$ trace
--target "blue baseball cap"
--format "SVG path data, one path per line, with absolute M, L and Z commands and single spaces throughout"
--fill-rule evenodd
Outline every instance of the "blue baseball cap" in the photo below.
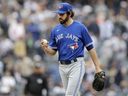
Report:
M 59 3 L 58 8 L 55 12 L 55 13 L 62 14 L 63 14 L 72 10 L 73 9 L 72 5 L 71 5 L 68 3 Z

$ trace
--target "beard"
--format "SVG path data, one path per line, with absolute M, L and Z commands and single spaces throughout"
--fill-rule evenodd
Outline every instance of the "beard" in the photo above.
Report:
M 59 19 L 60 24 L 64 24 L 69 20 L 69 16 L 67 16 L 64 20 L 60 18 Z

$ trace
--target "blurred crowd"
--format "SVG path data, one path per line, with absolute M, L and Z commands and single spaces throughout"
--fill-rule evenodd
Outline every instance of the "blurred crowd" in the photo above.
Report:
M 43 50 L 40 47 L 40 40 L 43 38 L 49 40 L 49 35 L 52 28 L 58 23 L 56 19 L 56 14 L 52 12 L 56 9 L 56 5 L 60 2 L 67 2 L 71 3 L 74 7 L 75 17 L 73 18 L 85 24 L 89 31 L 91 35 L 99 57 L 101 62 L 101 66 L 105 71 L 107 76 L 106 81 L 105 89 L 101 92 L 95 92 L 92 88 L 92 83 L 94 75 L 95 70 L 93 64 L 88 55 L 88 54 L 85 48 L 85 54 L 87 54 L 85 57 L 86 68 L 86 72 L 81 86 L 81 96 L 94 96 L 94 94 L 97 96 L 128 96 L 128 0 L 0 0 L 0 96 L 24 96 L 24 89 L 26 82 L 26 77 L 33 73 L 33 66 L 38 63 L 42 64 L 45 70 L 45 74 L 47 75 L 49 90 L 49 96 L 63 96 L 64 92 L 59 74 L 58 69 L 57 55 L 53 57 L 50 57 L 44 54 Z

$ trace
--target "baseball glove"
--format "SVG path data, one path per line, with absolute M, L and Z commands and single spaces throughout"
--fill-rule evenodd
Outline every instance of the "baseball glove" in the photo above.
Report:
M 94 79 L 92 83 L 92 87 L 97 91 L 99 91 L 103 90 L 105 83 L 105 72 L 103 71 L 96 73 L 94 77 Z

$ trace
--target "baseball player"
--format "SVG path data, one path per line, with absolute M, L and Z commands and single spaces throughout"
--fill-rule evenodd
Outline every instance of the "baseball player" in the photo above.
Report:
M 51 30 L 50 40 L 49 42 L 44 39 L 41 40 L 41 46 L 45 53 L 49 54 L 50 55 L 55 55 L 57 51 L 59 55 L 58 60 L 60 64 L 59 65 L 59 70 L 63 85 L 65 89 L 65 96 L 78 96 L 79 91 L 82 80 L 85 72 L 84 51 L 84 46 L 87 49 L 94 63 L 96 72 L 97 73 L 102 71 L 100 67 L 100 62 L 98 58 L 95 50 L 93 44 L 92 40 L 90 36 L 86 27 L 81 23 L 73 19 L 74 14 L 72 5 L 71 5 L 68 3 L 60 3 L 58 8 L 59 9 L 54 12 L 57 13 L 58 21 L 59 19 L 60 24 L 59 24 L 53 28 L 52 32 Z

